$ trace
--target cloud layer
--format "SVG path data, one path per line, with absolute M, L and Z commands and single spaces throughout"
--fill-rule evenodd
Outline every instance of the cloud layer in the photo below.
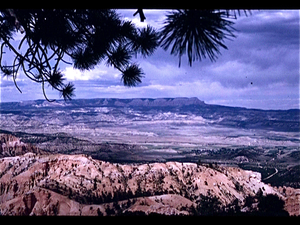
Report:
M 150 57 L 133 59 L 141 66 L 145 74 L 142 84 L 134 88 L 124 87 L 121 82 L 121 77 L 118 71 L 103 64 L 99 65 L 93 70 L 83 72 L 68 66 L 62 69 L 67 80 L 75 84 L 77 98 L 107 98 L 111 97 L 118 98 L 149 97 L 153 98 L 162 97 L 197 97 L 207 103 L 267 109 L 280 109 L 299 108 L 299 10 L 262 10 L 253 12 L 249 17 L 242 16 L 235 20 L 236 38 L 225 42 L 229 50 L 221 50 L 221 54 L 216 62 L 205 60 L 194 63 L 192 67 L 188 66 L 187 58 L 183 57 L 180 69 L 178 65 L 178 58 L 170 55 L 169 52 L 159 49 Z M 13 101 L 30 99 L 43 98 L 39 85 L 34 84 L 20 75 L 18 83 L 24 94 L 19 94 L 12 81 L 1 78 L 1 101 Z M 163 25 L 162 21 L 166 12 L 159 10 L 145 10 L 146 21 L 142 24 L 137 17 L 133 17 L 134 10 L 120 10 L 125 19 L 131 19 L 138 26 L 152 25 L 158 29 Z M 57 93 L 49 89 L 47 92 L 50 98 L 58 98 Z M 32 88 L 37 90 L 33 93 L 27 90 Z

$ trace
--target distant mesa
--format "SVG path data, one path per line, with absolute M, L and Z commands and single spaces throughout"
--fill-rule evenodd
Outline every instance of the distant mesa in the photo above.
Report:
M 143 106 L 145 107 L 150 106 L 155 107 L 174 106 L 194 105 L 203 105 L 204 103 L 204 101 L 202 101 L 195 97 L 191 98 L 181 97 L 183 98 L 166 98 L 148 99 L 150 98 L 144 99 L 131 99 L 133 100 L 126 105 L 131 106 Z
M 189 98 L 185 97 L 179 97 L 177 98 L 136 98 L 128 99 L 106 98 L 84 99 L 74 99 L 70 102 L 66 102 L 63 100 L 58 100 L 54 102 L 49 102 L 45 100 L 40 100 L 19 102 L 3 103 L 0 105 L 3 107 L 15 108 L 16 107 L 31 107 L 35 108 L 46 107 L 73 107 L 71 106 L 80 107 L 84 107 L 105 106 L 110 107 L 114 106 L 125 107 L 167 107 L 171 106 L 172 107 L 178 107 L 190 105 L 205 105 L 204 101 L 199 100 L 197 97 L 193 97 Z
M 8 102 L 0 103 L 0 112 L 3 116 L 0 124 L 4 130 L 4 122 L 10 130 L 11 125 L 7 122 L 12 120 L 11 114 L 18 117 L 23 122 L 25 117 L 27 120 L 26 125 L 30 122 L 36 124 L 40 121 L 31 118 L 32 113 L 51 120 L 51 125 L 55 121 L 60 121 L 60 124 L 68 124 L 66 117 L 56 117 L 60 112 L 53 118 L 53 111 L 66 111 L 76 110 L 76 116 L 81 116 L 84 122 L 93 120 L 99 123 L 99 119 L 102 115 L 105 121 L 109 117 L 114 121 L 120 121 L 120 117 L 126 119 L 130 119 L 134 118 L 138 119 L 135 110 L 139 113 L 147 111 L 149 117 L 157 119 L 156 115 L 161 112 L 166 113 L 173 113 L 172 115 L 182 114 L 189 115 L 191 120 L 195 118 L 202 118 L 210 120 L 215 124 L 230 127 L 248 129 L 264 129 L 278 131 L 299 132 L 299 109 L 283 110 L 271 110 L 251 109 L 210 104 L 207 104 L 195 97 L 188 98 L 186 97 L 180 97 L 176 98 L 135 98 L 129 99 L 107 98 L 83 99 L 74 99 L 71 101 L 58 100 L 52 103 L 45 100 L 40 100 L 21 102 Z M 103 115 L 95 109 L 99 107 L 111 108 Z M 129 112 L 122 110 L 122 108 L 130 108 L 134 111 Z M 76 123 L 74 118 L 68 122 Z
M 132 106 L 135 107 L 160 107 L 175 106 L 196 105 L 205 105 L 204 101 L 199 100 L 197 97 L 188 98 L 186 97 L 181 97 L 177 98 L 155 98 L 157 99 L 149 98 L 143 98 L 123 99 L 93 99 L 98 103 L 98 107 L 99 105 L 112 106 L 117 106 L 128 107 Z

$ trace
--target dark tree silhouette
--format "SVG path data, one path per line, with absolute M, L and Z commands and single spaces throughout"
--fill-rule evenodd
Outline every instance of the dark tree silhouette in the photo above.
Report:
M 233 22 L 227 19 L 231 17 L 236 18 L 236 11 L 226 10 L 181 10 L 173 11 L 166 16 L 165 25 L 160 32 L 149 26 L 145 28 L 138 28 L 130 21 L 123 20 L 116 10 L 107 9 L 103 10 L 75 9 L 68 10 L 48 9 L 21 10 L 17 9 L 5 9 L 0 11 L 0 69 L 3 75 L 12 77 L 17 89 L 22 92 L 16 82 L 17 76 L 21 70 L 30 80 L 41 84 L 42 90 L 45 98 L 50 102 L 45 92 L 45 86 L 48 85 L 59 92 L 65 100 L 71 99 L 74 95 L 75 88 L 73 84 L 66 81 L 59 67 L 60 63 L 68 63 L 81 70 L 89 70 L 101 62 L 105 62 L 107 66 L 112 66 L 120 71 L 123 84 L 130 87 L 135 86 L 140 83 L 144 73 L 138 64 L 131 62 L 131 56 L 140 54 L 144 57 L 149 56 L 160 46 L 167 50 L 172 44 L 171 54 L 178 55 L 180 66 L 181 56 L 187 53 L 190 66 L 192 66 L 192 62 L 207 57 L 214 61 L 220 52 L 219 47 L 225 48 L 224 39 L 230 37 L 234 37 L 232 28 Z M 16 47 L 13 41 L 13 35 L 19 31 L 23 36 Z M 142 9 L 138 9 L 133 16 L 139 14 L 141 21 L 146 19 Z M 65 61 L 69 57 L 73 62 Z M 5 58 L 11 60 L 6 63 Z M 10 59 L 13 53 L 13 60 Z
M 208 10 L 178 10 L 167 15 L 166 23 L 161 32 L 161 45 L 166 50 L 173 44 L 170 54 L 179 55 L 179 67 L 181 62 L 181 56 L 187 52 L 188 56 L 189 65 L 192 66 L 192 61 L 199 60 L 208 56 L 214 62 L 218 54 L 220 54 L 219 47 L 227 49 L 223 40 L 228 37 L 234 37 L 233 32 L 232 21 L 227 20 L 227 13 L 218 11 Z
M 276 195 L 270 194 L 269 194 L 265 196 L 261 196 L 259 199 L 258 208 L 258 213 L 259 215 L 272 216 L 287 216 L 289 215 L 287 211 L 284 208 L 285 202 Z

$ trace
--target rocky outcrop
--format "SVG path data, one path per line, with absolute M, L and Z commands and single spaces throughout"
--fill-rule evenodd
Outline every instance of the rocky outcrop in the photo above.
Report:
M 23 143 L 20 139 L 10 134 L 0 134 L 0 158 L 10 156 L 15 156 L 22 155 L 28 152 L 31 152 L 39 154 L 46 154 L 46 152 L 33 145 L 27 143 Z
M 296 189 L 289 187 L 284 186 L 282 187 L 276 188 L 278 192 L 284 196 L 285 198 L 285 207 L 286 209 L 289 213 L 289 215 L 294 216 L 299 216 L 300 214 L 300 189 Z
M 212 169 L 208 166 L 191 163 L 181 163 L 175 162 L 125 165 L 96 160 L 84 155 L 65 155 L 61 154 L 51 155 L 38 155 L 34 153 L 27 153 L 21 156 L 0 158 L 0 214 L 5 215 L 111 215 L 136 213 L 140 212 L 147 215 L 152 213 L 168 215 L 191 215 L 200 196 L 216 196 L 225 207 L 236 199 L 241 204 L 248 195 L 253 196 L 259 192 L 266 194 L 274 194 L 285 200 L 288 204 L 286 208 L 289 209 L 292 204 L 291 199 L 294 195 L 272 187 L 262 182 L 260 173 L 229 167 L 222 167 L 216 166 Z M 293 208 L 293 215 L 298 214 Z

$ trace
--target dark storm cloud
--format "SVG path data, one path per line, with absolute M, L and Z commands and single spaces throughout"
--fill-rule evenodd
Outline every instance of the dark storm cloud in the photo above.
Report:
M 273 45 L 285 45 L 289 46 L 293 45 L 298 48 L 299 44 L 299 13 L 297 10 L 291 11 L 273 11 L 271 10 L 265 11 L 261 11 L 255 12 L 253 19 L 249 20 L 246 18 L 241 19 L 236 25 L 235 28 L 244 34 L 249 35 L 249 38 L 254 37 L 251 35 L 259 36 L 263 39 L 258 39 L 256 43 L 252 44 L 263 44 L 267 46 L 273 47 Z
M 216 63 L 208 64 L 207 75 L 212 79 L 218 80 L 223 86 L 238 87 L 244 87 L 252 83 L 253 85 L 264 86 L 279 82 L 283 82 L 291 84 L 299 84 L 299 11 L 286 11 L 280 12 L 276 11 L 260 11 L 258 12 L 253 12 L 252 16 L 239 18 L 234 27 L 238 30 L 236 33 L 237 37 L 232 41 L 227 41 L 228 50 L 224 50 Z
M 236 53 L 240 61 L 255 64 L 258 68 L 263 70 L 271 67 L 284 65 L 287 69 L 296 69 L 299 65 L 299 11 L 262 11 L 254 14 L 252 19 L 244 18 L 237 22 L 236 27 L 239 31 L 237 33 L 241 48 L 231 53 Z M 234 43 L 235 47 L 239 43 Z
M 252 83 L 254 85 L 263 86 L 278 82 L 297 83 L 298 79 L 299 57 L 299 11 L 253 11 L 249 17 L 241 16 L 235 22 L 234 28 L 237 30 L 235 33 L 237 37 L 230 40 L 224 41 L 229 50 L 221 49 L 221 53 L 216 62 L 212 62 L 208 59 L 205 59 L 200 62 L 195 62 L 192 67 L 188 67 L 187 58 L 183 55 L 181 67 L 178 67 L 178 57 L 171 56 L 168 51 L 158 49 L 154 55 L 141 62 L 141 64 L 146 71 L 146 79 L 148 78 L 163 83 L 201 80 L 207 80 L 220 82 L 224 87 L 238 88 L 245 87 Z M 147 71 L 149 62 L 155 70 L 155 74 Z M 164 75 L 167 71 L 166 68 L 172 71 L 173 76 Z

